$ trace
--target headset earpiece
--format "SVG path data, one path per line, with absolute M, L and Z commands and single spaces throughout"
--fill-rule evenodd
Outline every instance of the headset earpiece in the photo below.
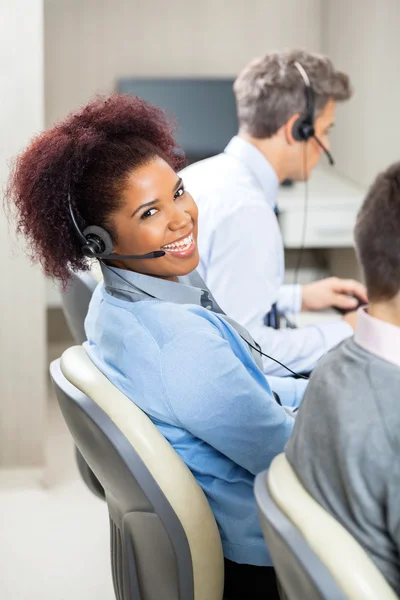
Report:
M 164 250 L 158 250 L 139 255 L 122 255 L 113 253 L 113 242 L 111 236 L 104 228 L 97 226 L 89 226 L 82 232 L 79 226 L 72 207 L 70 194 L 68 194 L 68 207 L 73 227 L 81 243 L 81 250 L 84 256 L 89 258 L 106 259 L 108 258 L 113 259 L 142 259 L 159 258 L 165 256 Z
M 293 138 L 297 141 L 306 142 L 315 135 L 314 124 L 314 93 L 308 76 L 305 70 L 299 62 L 295 61 L 293 65 L 299 73 L 303 81 L 306 101 L 306 111 L 304 115 L 300 117 L 294 122 L 292 130 Z
M 292 129 L 292 134 L 293 138 L 297 141 L 307 141 L 314 136 L 314 128 L 312 124 L 306 119 L 308 118 L 300 117 L 294 122 Z
M 317 142 L 328 158 L 330 165 L 334 165 L 334 160 L 330 152 L 316 135 L 314 127 L 314 103 L 314 93 L 307 73 L 299 62 L 295 61 L 293 65 L 299 73 L 304 83 L 306 100 L 306 114 L 295 121 L 292 127 L 292 133 L 293 139 L 297 141 L 306 142 L 312 138 Z
M 112 252 L 113 248 L 113 243 L 110 235 L 104 228 L 97 226 L 89 226 L 82 232 L 85 239 L 86 243 L 82 245 L 82 251 L 85 256 L 92 258 L 109 256 Z

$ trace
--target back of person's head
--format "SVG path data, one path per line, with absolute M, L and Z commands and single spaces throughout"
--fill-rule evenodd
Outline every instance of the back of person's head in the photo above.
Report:
M 391 166 L 377 177 L 370 189 L 358 215 L 355 230 L 355 239 L 358 256 L 363 269 L 369 298 L 371 302 L 391 301 L 400 291 L 400 161 Z
M 309 79 L 314 93 L 315 117 L 322 111 L 329 100 L 342 101 L 349 99 L 352 93 L 349 77 L 345 74 L 335 69 L 330 59 L 324 56 L 300 50 L 293 50 L 285 52 L 272 52 L 251 61 L 240 73 L 234 84 L 239 124 L 240 130 L 255 138 L 261 139 L 273 137 L 283 125 L 296 113 L 305 114 L 306 110 L 305 84 L 298 70 L 294 65 L 296 61 L 301 64 Z
M 12 211 L 16 210 L 19 231 L 27 237 L 33 260 L 41 263 L 47 275 L 60 279 L 65 283 L 69 280 L 69 270 L 88 270 L 88 263 L 82 253 L 81 244 L 71 223 L 68 200 L 69 194 L 75 215 L 80 227 L 91 224 L 107 229 L 114 241 L 112 214 L 120 207 L 125 183 L 132 171 L 157 157 L 162 157 L 175 171 L 183 166 L 183 157 L 177 155 L 172 126 L 161 109 L 136 97 L 116 95 L 105 98 L 99 97 L 34 139 L 27 149 L 17 158 L 5 199 Z

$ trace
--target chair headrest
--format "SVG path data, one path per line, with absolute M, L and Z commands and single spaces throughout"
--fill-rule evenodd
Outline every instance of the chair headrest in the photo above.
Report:
M 398 600 L 397 596 L 364 550 L 345 528 L 332 516 L 320 506 L 304 488 L 284 454 L 280 454 L 272 462 L 267 475 L 267 486 L 273 499 L 282 511 L 292 522 L 306 540 L 310 547 L 325 565 L 348 598 L 354 600 Z

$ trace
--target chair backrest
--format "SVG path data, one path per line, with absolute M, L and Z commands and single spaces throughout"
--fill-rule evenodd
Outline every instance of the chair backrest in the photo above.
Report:
M 147 416 L 97 369 L 82 347 L 74 347 L 67 350 L 60 359 L 51 364 L 51 372 L 61 409 L 79 450 L 104 488 L 110 516 L 112 564 L 115 594 L 119 600 L 221 600 L 223 595 L 223 558 L 221 541 L 215 520 L 205 495 L 189 470 L 172 447 Z
M 102 274 L 100 266 L 97 260 L 91 264 L 91 271 L 83 272 L 84 271 L 77 272 L 70 270 L 70 282 L 66 290 L 61 289 L 60 292 L 62 309 L 69 329 L 75 343 L 82 344 L 86 339 L 86 335 L 84 325 L 90 302 L 93 293 L 97 285 L 102 279 Z M 91 491 L 100 498 L 104 498 L 104 492 L 99 482 L 84 460 L 78 449 L 76 449 L 76 456 L 78 468 L 83 480 Z
M 304 488 L 283 453 L 274 459 L 268 472 L 263 472 L 256 477 L 255 492 L 263 532 L 278 576 L 288 600 L 381 600 L 394 600 L 398 598 L 383 576 L 363 549 L 347 530 L 317 503 Z
M 66 321 L 74 340 L 78 344 L 82 344 L 86 339 L 84 324 L 88 310 L 89 304 L 93 293 L 97 285 L 98 281 L 95 277 L 92 271 L 84 272 L 75 272 L 71 270 L 70 273 L 71 278 L 67 288 L 60 291 L 62 308 Z

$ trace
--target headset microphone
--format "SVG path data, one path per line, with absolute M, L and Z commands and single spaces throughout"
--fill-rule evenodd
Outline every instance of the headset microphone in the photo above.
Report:
M 315 134 L 311 136 L 318 144 L 322 149 L 326 155 L 331 166 L 334 166 L 335 162 L 332 155 L 329 151 L 319 139 Z
M 82 232 L 77 222 L 72 206 L 70 195 L 68 193 L 68 201 L 69 211 L 74 229 L 82 244 L 81 248 L 83 255 L 89 258 L 106 259 L 143 259 L 158 258 L 166 255 L 165 251 L 160 250 L 151 252 L 141 255 L 122 255 L 113 253 L 113 244 L 111 236 L 104 228 L 97 226 L 88 226 Z
M 113 253 L 109 255 L 105 256 L 97 256 L 97 258 L 100 258 L 105 259 L 103 258 L 114 259 L 116 258 L 121 259 L 142 259 L 159 258 L 165 256 L 166 252 L 159 250 L 161 251 L 154 251 L 141 255 L 121 255 Z

